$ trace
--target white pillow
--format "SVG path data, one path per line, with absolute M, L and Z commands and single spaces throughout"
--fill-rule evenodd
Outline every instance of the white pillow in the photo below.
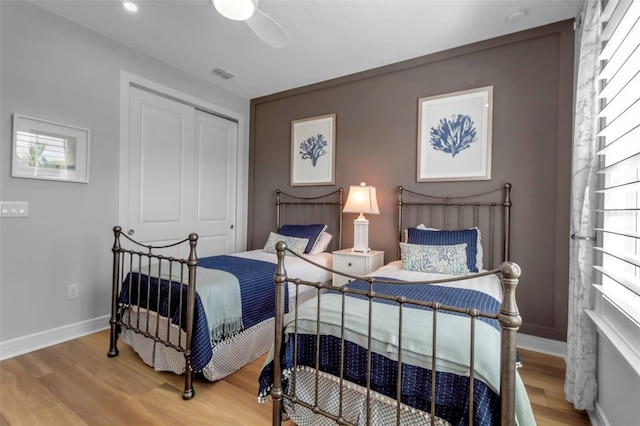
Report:
M 277 253 L 275 245 L 279 241 L 284 241 L 287 245 L 287 247 L 293 251 L 298 254 L 303 254 L 309 242 L 309 238 L 301 238 L 286 236 L 271 232 L 265 245 L 263 251 L 270 253 Z M 292 255 L 288 252 L 285 252 L 286 255 Z
M 317 254 L 325 252 L 327 250 L 328 246 L 332 239 L 332 235 L 324 231 L 320 233 L 320 234 L 315 246 L 313 248 L 309 254 Z
M 469 273 L 467 265 L 466 243 L 454 245 L 428 245 L 400 243 L 402 265 L 402 269 L 410 271 L 457 275 L 465 275 Z

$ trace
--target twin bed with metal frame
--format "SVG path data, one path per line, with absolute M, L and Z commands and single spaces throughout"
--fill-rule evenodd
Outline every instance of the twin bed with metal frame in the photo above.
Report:
M 184 240 L 166 246 L 155 246 L 138 243 L 122 232 L 121 227 L 115 226 L 114 233 L 109 357 L 118 356 L 117 341 L 119 337 L 136 351 L 145 363 L 160 371 L 169 371 L 186 376 L 182 398 L 189 399 L 194 396 L 193 379 L 194 372 L 211 381 L 219 380 L 268 352 L 273 340 L 275 303 L 273 280 L 276 268 L 275 240 L 264 250 L 254 250 L 235 254 L 198 258 L 197 251 L 198 234 L 191 234 Z M 315 197 L 299 197 L 277 190 L 275 202 L 276 228 L 278 232 L 301 225 L 303 230 L 309 225 L 316 231 L 332 235 L 323 240 L 328 245 L 302 256 L 328 268 L 332 265 L 331 251 L 341 249 L 343 192 L 341 188 L 331 193 Z M 332 276 L 324 270 L 297 258 L 292 260 L 287 267 L 298 275 L 314 281 L 329 282 Z M 300 292 L 293 292 L 287 303 L 293 306 L 309 297 Z M 188 256 L 171 257 L 186 245 Z
M 295 256 L 283 241 L 277 244 L 275 340 L 260 377 L 259 400 L 273 399 L 273 425 L 279 425 L 285 417 L 299 425 L 458 424 L 535 424 L 527 394 L 517 372 L 516 334 L 521 322 L 514 295 L 521 270 L 510 258 L 511 184 L 495 190 L 468 197 L 433 197 L 398 188 L 398 231 L 401 261 L 394 262 L 364 277 L 341 274 L 355 280 L 342 287 L 307 281 L 288 272 L 288 262 Z M 310 287 L 316 289 L 316 297 L 298 305 L 287 315 L 284 310 L 285 286 L 295 283 L 296 289 Z M 463 274 L 450 274 L 465 266 L 469 269 Z

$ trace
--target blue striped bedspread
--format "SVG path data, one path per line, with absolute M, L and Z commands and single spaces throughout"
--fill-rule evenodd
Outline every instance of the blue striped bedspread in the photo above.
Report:
M 412 285 L 402 284 L 398 280 L 398 284 L 376 283 L 373 284 L 373 291 L 377 293 L 395 297 L 403 296 L 409 299 L 421 301 L 430 301 L 437 302 L 444 305 L 461 308 L 474 308 L 486 313 L 498 313 L 501 303 L 493 297 L 483 292 L 470 289 L 449 287 L 437 285 Z M 369 282 L 358 280 L 350 282 L 347 286 L 350 288 L 365 291 L 369 291 Z M 501 328 L 496 320 L 485 318 L 478 318 L 491 325 L 498 330 Z M 385 300 L 377 299 L 376 302 L 388 304 L 394 304 L 394 302 Z M 427 309 L 413 305 L 412 308 Z M 364 298 L 364 296 L 350 295 L 354 297 Z M 455 315 L 461 315 L 463 314 L 449 313 Z M 388 278 L 382 278 L 385 280 L 391 280 Z
M 242 328 L 223 336 L 223 339 L 232 337 L 239 332 L 274 316 L 275 310 L 275 292 L 274 277 L 276 265 L 273 263 L 225 255 L 200 258 L 198 267 L 221 270 L 235 275 L 239 282 L 242 312 Z M 151 278 L 151 294 L 147 298 L 147 277 L 143 274 L 131 273 L 126 278 L 119 297 L 119 304 L 126 305 L 130 303 L 154 311 L 159 311 L 160 315 L 171 318 L 174 324 L 186 324 L 186 309 L 180 310 L 180 306 L 187 307 L 187 286 L 176 282 Z M 191 363 L 194 371 L 201 371 L 212 359 L 212 342 L 206 315 L 200 296 L 196 293 L 196 301 L 194 309 L 194 325 L 191 346 Z M 285 294 L 285 312 L 288 312 L 288 294 Z M 156 289 L 159 281 L 161 282 L 160 301 Z M 196 277 L 196 290 L 199 283 Z M 136 284 L 130 286 L 130 281 Z M 182 304 L 179 302 L 182 294 Z M 169 284 L 172 285 L 169 293 Z

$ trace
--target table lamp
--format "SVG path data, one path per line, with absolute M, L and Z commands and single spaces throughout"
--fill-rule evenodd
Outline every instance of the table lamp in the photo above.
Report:
M 371 250 L 368 245 L 368 231 L 369 221 L 364 217 L 364 213 L 371 214 L 379 214 L 375 187 L 368 186 L 363 181 L 359 186 L 351 185 L 346 203 L 343 212 L 346 213 L 359 213 L 359 215 L 354 221 L 354 244 L 351 252 L 370 252 Z

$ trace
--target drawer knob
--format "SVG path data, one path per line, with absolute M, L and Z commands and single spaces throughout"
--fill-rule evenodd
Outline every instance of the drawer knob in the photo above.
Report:
M 352 265 L 352 263 L 348 263 L 348 266 L 351 267 Z

